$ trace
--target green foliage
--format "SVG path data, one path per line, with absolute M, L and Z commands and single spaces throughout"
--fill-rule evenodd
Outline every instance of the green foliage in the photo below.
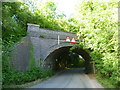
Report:
M 20 39 L 22 37 L 26 35 L 25 29 L 23 29 L 21 25 L 20 26 L 19 22 L 16 17 L 18 16 L 14 14 L 17 12 L 19 12 L 19 10 L 21 3 L 4 3 L 3 1 L 2 6 L 3 10 L 2 8 L 2 15 L 3 13 L 2 18 L 2 24 L 3 22 L 2 27 L 2 34 L 3 44 L 8 44 L 8 46 L 14 45 L 12 44 L 14 43 Z
M 95 63 L 95 66 L 98 74 L 106 78 L 111 81 L 113 85 L 118 85 L 115 87 L 120 86 L 120 80 L 120 74 L 118 70 L 118 55 L 119 57 L 118 51 L 119 47 L 118 46 L 118 23 L 117 21 L 118 13 L 117 7 L 118 9 L 118 0 L 111 0 L 107 2 L 103 2 L 92 0 L 88 0 L 84 1 L 80 2 L 82 3 L 78 3 L 77 10 L 77 14 L 67 20 L 64 14 L 57 14 L 56 11 L 56 6 L 53 1 L 46 2 L 42 2 L 37 6 L 32 8 L 31 12 L 28 8 L 30 4 L 34 7 L 34 3 L 35 2 L 25 3 L 16 2 L 12 3 L 7 2 L 3 2 L 2 7 L 2 28 L 3 50 L 4 52 L 2 56 L 3 56 L 3 63 L 2 61 L 3 67 L 3 79 L 4 83 L 9 84 L 10 84 L 10 82 L 14 83 L 14 79 L 16 83 L 22 83 L 34 80 L 43 76 L 38 76 L 37 71 L 36 71 L 37 69 L 33 69 L 31 75 L 32 77 L 28 76 L 28 73 L 30 73 L 30 71 L 26 72 L 25 74 L 16 72 L 17 71 L 12 71 L 9 65 L 8 66 L 8 62 L 10 59 L 10 54 L 11 50 L 8 48 L 11 46 L 16 42 L 22 37 L 26 35 L 26 27 L 27 23 L 31 23 L 40 25 L 41 28 L 47 28 L 66 31 L 72 32 L 76 32 L 80 40 L 80 44 L 70 49 L 72 50 L 76 48 L 81 48 L 86 49 L 88 48 L 92 50 L 90 54 Z M 44 35 L 40 35 L 40 37 L 44 37 Z M 21 80 L 24 80 L 20 81 L 19 78 L 23 78 Z M 36 77 L 32 74 L 34 73 Z M 38 73 L 40 73 L 39 69 Z M 15 77 L 20 77 L 18 78 Z
M 108 78 L 101 76 L 97 76 L 97 79 L 100 84 L 105 88 L 118 88 L 118 86 L 113 85 L 111 80 Z
M 46 37 L 47 34 L 41 34 L 38 36 L 42 38 Z
M 80 38 L 84 39 L 79 43 L 83 43 L 84 47 L 89 48 L 93 50 L 90 54 L 92 58 L 95 62 L 96 69 L 98 74 L 101 75 L 102 75 L 102 77 L 108 78 L 112 83 L 114 85 L 118 85 L 119 80 L 118 63 L 118 37 L 118 30 L 117 13 L 117 9 L 118 5 L 116 4 L 119 2 L 113 0 L 108 2 L 100 2 L 93 0 L 89 0 L 85 2 L 84 1 L 79 4 L 78 7 L 78 13 L 74 18 L 78 21 L 78 25 L 80 26 L 78 33 L 79 40 Z M 74 23 L 76 23 L 75 21 Z
M 9 64 L 9 61 L 10 63 L 12 52 L 11 54 L 12 49 L 9 48 L 9 49 L 6 48 L 4 52 L 2 54 L 2 82 L 3 86 L 8 85 L 10 85 L 15 84 L 15 85 L 19 84 L 23 84 L 29 82 L 34 81 L 38 79 L 42 79 L 53 75 L 54 73 L 55 72 L 48 70 L 50 71 L 43 71 L 40 67 L 39 65 L 39 67 L 35 67 L 35 60 L 33 56 L 33 50 L 31 45 L 31 53 L 30 51 L 31 55 L 31 61 L 30 61 L 28 70 L 24 72 L 18 71 L 13 69 L 13 68 L 12 64 Z
M 31 23 L 40 24 L 43 28 L 45 23 L 47 27 L 47 21 L 46 23 L 47 18 L 43 18 L 45 17 L 43 15 L 39 15 L 35 13 L 33 15 L 33 13 L 29 11 L 28 7 L 23 4 L 25 3 L 15 2 L 3 2 L 2 5 L 2 23 L 2 52 L 3 50 L 2 57 L 2 76 L 3 85 L 10 84 L 20 84 L 28 82 L 33 81 L 39 78 L 44 78 L 53 74 L 52 71 L 49 71 L 45 72 L 38 67 L 34 67 L 34 58 L 32 56 L 34 55 L 31 55 L 31 59 L 30 66 L 29 70 L 25 72 L 21 72 L 13 70 L 13 67 L 9 63 L 11 59 L 11 51 L 12 51 L 10 47 L 14 45 L 20 38 L 26 35 L 26 27 L 27 23 Z M 32 54 L 32 50 L 30 53 Z
M 28 8 L 30 6 L 25 5 L 24 3 L 18 2 L 3 2 L 2 5 L 2 33 L 3 44 L 4 46 L 6 45 L 10 47 L 11 46 L 19 40 L 20 40 L 20 38 L 26 35 L 26 33 L 27 27 L 26 29 L 27 23 L 39 24 L 41 27 L 45 28 L 58 29 L 58 26 L 53 24 L 56 23 L 53 17 L 53 16 L 54 15 L 50 16 L 52 12 L 53 15 L 53 12 L 55 11 L 51 8 L 54 6 L 54 3 L 50 2 L 51 3 L 45 3 L 46 7 L 42 7 L 44 8 L 48 7 L 49 8 L 46 10 L 48 11 L 42 11 L 43 9 L 41 11 L 37 9 L 36 11 L 36 8 L 34 13 L 30 12 Z M 48 14 L 44 14 L 45 12 L 49 12 Z M 49 10 L 47 10 L 50 8 L 52 9 Z M 50 11 L 52 10 L 53 10 L 53 11 Z
M 44 78 L 50 76 L 52 76 L 54 73 L 52 71 L 48 71 L 46 72 L 41 69 L 39 68 L 41 67 L 35 67 L 25 72 L 21 72 L 13 70 L 8 71 L 10 72 L 4 73 L 3 71 L 3 85 L 7 85 L 16 84 L 14 85 L 25 84 L 23 83 L 34 81 L 40 78 Z
M 77 44 L 70 48 L 71 51 L 75 49 L 83 48 L 82 49 L 84 48 L 84 45 L 80 43 L 81 44 Z
M 32 43 L 30 45 L 30 59 L 28 69 L 30 69 L 36 66 L 36 62 L 34 61 L 36 61 L 34 55 L 33 51 L 34 53 L 34 49 Z

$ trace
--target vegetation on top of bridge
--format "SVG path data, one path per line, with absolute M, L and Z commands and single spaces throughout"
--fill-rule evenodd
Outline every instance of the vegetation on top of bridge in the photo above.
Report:
M 50 1 L 45 3 L 41 2 L 39 6 L 40 6 L 40 8 L 34 7 L 33 3 L 35 3 L 30 0 L 29 1 L 29 5 L 28 3 L 12 2 L 14 3 L 4 2 L 2 4 L 2 28 L 3 50 L 8 51 L 8 47 L 12 46 L 15 43 L 22 37 L 26 35 L 26 24 L 29 23 L 39 24 L 41 28 L 47 28 L 66 31 L 71 32 L 75 32 L 78 34 L 78 38 L 81 39 L 85 39 L 79 43 L 84 47 L 82 48 L 87 48 L 91 49 L 91 53 L 90 54 L 92 58 L 92 59 L 95 63 L 96 69 L 96 73 L 101 76 L 107 78 L 114 86 L 115 87 L 119 87 L 120 85 L 120 81 L 118 65 L 118 55 L 119 57 L 118 48 L 118 23 L 117 19 L 118 13 L 118 0 L 112 0 L 104 2 L 101 2 L 93 0 L 88 0 L 85 2 L 79 3 L 77 7 L 77 13 L 70 18 L 68 19 L 67 20 L 65 15 L 61 13 L 59 15 L 56 11 L 56 5 L 54 2 Z M 12 74 L 8 75 L 7 73 L 10 72 L 9 66 L 7 64 L 8 57 L 7 59 L 3 58 L 3 81 L 5 81 L 3 84 L 5 84 L 6 80 L 10 80 L 10 78 L 5 79 L 7 78 L 5 77 L 12 77 Z M 32 9 L 32 13 L 28 8 L 31 3 Z M 5 52 L 6 53 L 5 51 L 3 55 L 3 57 Z

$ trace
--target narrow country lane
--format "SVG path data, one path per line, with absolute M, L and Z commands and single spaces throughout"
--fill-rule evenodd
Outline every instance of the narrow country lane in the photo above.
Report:
M 39 84 L 31 87 L 29 88 L 104 88 L 95 80 L 97 79 L 88 77 L 88 75 L 84 73 L 84 69 L 82 68 L 80 69 L 71 69 L 65 70 L 61 72 L 50 78 L 50 79 Z

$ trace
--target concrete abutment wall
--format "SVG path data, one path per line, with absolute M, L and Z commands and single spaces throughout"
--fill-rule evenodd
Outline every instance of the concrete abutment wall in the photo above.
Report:
M 61 48 L 66 47 L 71 47 L 75 45 L 74 43 L 67 43 L 63 41 L 67 38 L 65 37 L 69 36 L 71 40 L 73 36 L 74 37 L 77 38 L 76 34 L 75 33 L 71 33 L 63 31 L 56 30 L 52 30 L 40 28 L 40 26 L 38 25 L 32 24 L 28 24 L 28 31 L 27 29 L 28 34 L 24 42 L 24 45 L 23 43 L 19 43 L 19 47 L 15 47 L 17 48 L 17 51 L 15 51 L 19 54 L 15 54 L 13 60 L 14 63 L 15 61 L 15 68 L 19 70 L 27 70 L 28 66 L 29 66 L 30 58 L 30 48 L 31 50 L 30 45 L 31 43 L 33 47 L 33 53 L 35 60 L 35 61 L 36 66 L 40 66 L 38 65 L 42 64 L 41 68 L 51 68 L 55 66 L 54 64 L 56 59 L 60 54 L 65 54 L 63 53 Z M 87 60 L 88 60 L 87 64 L 89 65 L 90 63 L 88 62 L 92 59 L 89 57 L 89 58 L 84 55 L 82 56 Z M 80 53 L 78 54 L 85 54 L 84 50 L 82 53 L 80 50 L 77 50 L 75 51 Z M 58 45 L 58 34 L 60 41 Z M 22 64 L 19 63 L 23 62 L 22 63 Z M 52 57 L 53 56 L 55 57 Z M 88 68 L 89 70 L 89 67 Z
M 11 59 L 10 63 L 13 64 L 13 68 L 16 70 L 25 71 L 28 69 L 31 56 L 30 49 L 31 51 L 31 45 L 30 47 L 31 43 L 30 38 L 31 37 L 27 36 L 23 38 L 19 41 L 19 42 L 14 45 L 14 47 L 12 47 L 12 51 L 13 49 L 12 54 L 12 61 Z

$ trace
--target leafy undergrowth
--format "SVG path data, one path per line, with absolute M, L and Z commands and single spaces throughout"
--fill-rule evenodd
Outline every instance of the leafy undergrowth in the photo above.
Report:
M 96 78 L 101 85 L 105 88 L 120 88 L 120 86 L 115 86 L 117 85 L 113 84 L 115 82 L 111 81 L 110 80 L 110 79 L 105 77 L 97 76 Z
M 40 79 L 39 81 L 42 81 L 55 74 L 54 73 L 54 72 L 50 70 L 48 71 L 44 71 L 41 69 L 39 68 L 41 67 L 36 67 L 32 68 L 32 69 L 25 72 L 21 72 L 13 70 L 9 70 L 11 71 L 7 73 L 3 73 L 3 88 L 8 88 L 12 87 L 17 88 L 26 88 L 24 87 L 30 86 L 34 83 L 36 84 L 34 81 Z M 31 84 L 25 84 L 29 82 L 32 82 Z
M 10 84 L 12 85 L 4 85 L 3 88 L 29 88 L 42 82 L 49 79 L 51 76 L 49 76 L 44 78 L 43 78 L 35 80 L 36 81 L 29 82 L 24 84 L 18 85 Z

